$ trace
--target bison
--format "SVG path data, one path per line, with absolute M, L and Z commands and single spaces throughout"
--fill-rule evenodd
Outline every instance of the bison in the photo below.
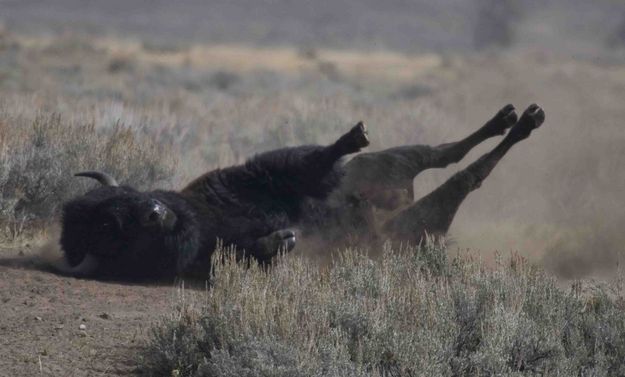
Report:
M 298 226 L 309 232 L 320 232 L 330 239 L 356 233 L 378 239 L 385 237 L 395 241 L 419 242 L 425 234 L 445 235 L 460 204 L 471 191 L 475 190 L 509 149 L 543 123 L 545 113 L 538 105 L 530 105 L 518 120 L 514 107 L 508 104 L 477 131 L 460 141 L 433 147 L 421 145 L 404 146 L 371 153 L 362 153 L 343 164 L 343 157 L 359 151 L 369 144 L 365 125 L 361 122 L 329 146 L 312 145 L 278 149 L 255 156 L 243 164 L 206 173 L 178 192 L 161 190 L 142 192 L 127 186 L 120 186 L 112 176 L 90 170 L 75 175 L 97 179 L 102 185 L 66 203 L 63 207 L 61 245 L 67 265 L 64 272 L 75 276 L 94 277 L 111 276 L 125 278 L 166 277 L 209 272 L 211 256 L 219 239 L 225 246 L 234 245 L 238 258 L 249 257 L 266 264 L 281 250 L 291 251 L 296 243 L 294 227 Z M 443 167 L 460 160 L 475 146 L 489 138 L 503 134 L 511 128 L 499 145 L 420 200 L 412 202 L 412 179 L 427 168 Z M 378 213 L 392 214 L 380 226 Z

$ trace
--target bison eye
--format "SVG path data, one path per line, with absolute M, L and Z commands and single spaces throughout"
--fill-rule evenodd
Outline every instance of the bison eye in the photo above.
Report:
M 100 223 L 99 224 L 102 229 L 108 231 L 122 228 L 123 224 L 121 220 L 118 216 L 112 215 L 107 215 L 100 219 Z
M 110 231 L 114 229 L 116 225 L 115 223 L 108 221 L 104 221 L 106 222 L 101 223 L 101 227 L 103 230 Z

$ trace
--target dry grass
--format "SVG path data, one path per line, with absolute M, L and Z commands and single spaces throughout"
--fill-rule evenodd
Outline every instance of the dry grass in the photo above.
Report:
M 333 66 L 339 74 L 346 75 L 356 79 L 401 80 L 414 80 L 441 66 L 441 59 L 437 54 L 410 55 L 386 51 L 375 51 L 367 52 L 343 50 L 314 49 L 302 51 L 286 47 L 259 47 L 240 45 L 198 45 L 173 51 L 166 51 L 147 49 L 143 43 L 105 39 L 92 41 L 94 45 L 116 55 L 130 57 L 144 63 L 172 66 L 186 65 L 195 69 L 214 70 L 228 70 L 238 74 L 243 74 L 263 70 L 275 71 L 287 75 L 318 72 L 321 64 Z
M 5 108 L 0 110 L 0 202 L 1 224 L 5 242 L 13 242 L 55 219 L 62 203 L 91 187 L 93 183 L 73 177 L 73 173 L 94 169 L 109 172 L 126 184 L 146 188 L 169 179 L 172 175 L 176 160 L 167 151 L 167 146 L 158 146 L 146 138 L 138 136 L 136 132 L 121 124 L 105 129 L 98 129 L 92 124 L 78 124 L 66 123 L 59 114 L 38 114 L 32 119 L 33 114 L 19 114 Z
M 149 346 L 143 354 L 140 363 L 146 375 L 165 376 L 466 376 L 501 375 L 511 376 L 540 375 L 618 376 L 625 372 L 622 361 L 625 356 L 625 306 L 623 286 L 594 286 L 578 283 L 568 292 L 557 287 L 556 280 L 517 256 L 500 260 L 495 269 L 484 269 L 480 261 L 471 260 L 464 256 L 449 260 L 442 245 L 431 243 L 421 249 L 385 250 L 378 262 L 357 251 L 349 250 L 341 254 L 329 269 L 321 271 L 302 258 L 285 258 L 268 272 L 256 267 L 249 268 L 226 257 L 226 263 L 215 263 L 210 289 L 203 300 L 181 300 L 179 308 L 154 328 Z

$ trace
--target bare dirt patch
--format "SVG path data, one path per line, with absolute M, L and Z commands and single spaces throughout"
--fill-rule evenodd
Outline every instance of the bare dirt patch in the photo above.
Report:
M 150 327 L 163 314 L 169 312 L 177 294 L 171 283 L 140 283 L 134 284 L 105 281 L 90 281 L 59 276 L 39 268 L 36 264 L 27 261 L 28 251 L 21 257 L 19 249 L 0 249 L 0 336 L 0 376 L 104 376 L 137 374 L 137 351 L 141 348 Z

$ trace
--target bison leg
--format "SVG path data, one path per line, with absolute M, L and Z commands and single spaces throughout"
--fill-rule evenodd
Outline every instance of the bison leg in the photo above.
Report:
M 339 176 L 335 164 L 345 155 L 357 152 L 369 144 L 366 128 L 362 121 L 328 147 L 313 145 L 279 149 L 263 153 L 249 160 L 243 165 L 214 170 L 199 177 L 182 190 L 182 194 L 200 201 L 213 200 L 216 195 L 226 194 L 235 196 L 239 199 L 257 204 L 264 202 L 273 208 L 275 203 L 268 203 L 267 198 L 280 198 L 297 204 L 306 197 L 325 198 L 338 184 Z
M 363 148 L 369 145 L 369 141 L 366 127 L 363 122 L 358 122 L 352 129 L 342 136 L 333 144 L 326 148 L 326 152 L 330 158 L 335 161 L 348 154 L 355 153 L 359 151 Z
M 496 165 L 513 145 L 529 136 L 531 132 L 542 124 L 545 118 L 544 112 L 538 105 L 532 104 L 523 114 L 520 120 L 510 131 L 503 141 L 490 152 L 484 155 L 465 169 L 457 173 L 435 190 L 395 216 L 384 225 L 384 231 L 394 239 L 419 243 L 425 234 L 436 235 L 443 235 L 447 232 L 455 214 L 460 205 L 470 192 L 478 188 Z
M 260 167 L 256 170 L 264 172 L 261 181 L 268 176 L 271 180 L 264 186 L 272 191 L 267 193 L 273 197 L 281 197 L 284 201 L 293 200 L 297 207 L 305 197 L 323 199 L 338 186 L 340 177 L 339 171 L 336 167 L 336 163 L 347 154 L 355 153 L 369 145 L 366 127 L 361 121 L 349 131 L 332 144 L 328 146 L 305 146 L 269 152 L 259 156 L 250 163 Z
M 364 196 L 372 201 L 374 205 L 382 208 L 387 207 L 386 203 L 396 202 L 405 193 L 411 203 L 413 199 L 412 182 L 417 175 L 424 170 L 431 168 L 442 168 L 459 161 L 474 147 L 489 138 L 504 134 L 506 130 L 516 123 L 517 116 L 513 105 L 506 105 L 498 113 L 477 131 L 458 142 L 448 143 L 433 147 L 424 145 L 401 146 L 377 152 L 359 154 L 345 165 L 346 176 L 343 181 L 343 188 L 348 195 Z

